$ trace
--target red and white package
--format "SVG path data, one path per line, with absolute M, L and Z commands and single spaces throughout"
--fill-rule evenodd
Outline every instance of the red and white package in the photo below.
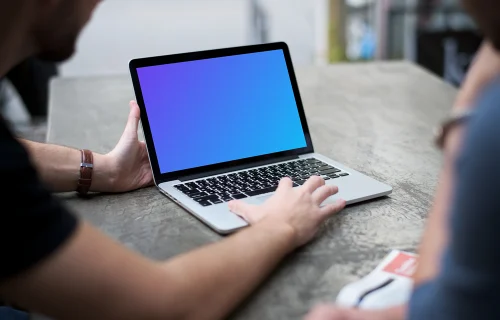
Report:
M 342 289 L 337 297 L 336 303 L 340 306 L 344 307 L 366 309 L 382 309 L 399 305 L 408 302 L 413 288 L 413 281 L 412 277 L 416 270 L 418 259 L 418 255 L 411 253 L 395 250 L 393 250 L 372 272 L 363 278 L 346 286 Z

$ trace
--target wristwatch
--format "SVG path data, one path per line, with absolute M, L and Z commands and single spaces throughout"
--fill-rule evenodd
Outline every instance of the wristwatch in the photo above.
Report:
M 459 110 L 456 110 L 452 112 L 449 118 L 442 122 L 442 123 L 435 131 L 435 143 L 440 150 L 444 149 L 445 145 L 446 138 L 453 127 L 461 124 L 469 120 L 473 116 L 474 112 L 468 109 L 463 109 Z
M 81 195 L 86 195 L 90 189 L 92 181 L 93 165 L 93 155 L 91 151 L 87 150 L 81 150 L 80 176 L 77 187 L 77 192 Z

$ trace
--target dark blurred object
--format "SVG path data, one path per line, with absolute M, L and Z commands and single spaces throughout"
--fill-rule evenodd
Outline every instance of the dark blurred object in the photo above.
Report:
M 418 17 L 419 23 L 420 25 L 424 25 L 430 21 L 432 17 L 434 12 L 433 12 L 439 5 L 440 1 L 438 0 L 419 0 L 417 4 Z
M 49 62 L 43 61 L 35 57 L 31 57 L 22 62 L 7 73 L 6 77 L 12 84 L 23 101 L 28 111 L 32 117 L 46 117 L 47 115 L 49 88 L 49 82 L 52 77 L 57 76 L 58 72 L 56 64 Z
M 0 306 L 0 319 L 5 320 L 29 320 L 30 316 L 26 312 L 17 310 L 6 306 Z
M 441 0 L 421 0 L 418 7 L 419 13 L 418 17 L 417 42 L 416 62 L 441 77 L 447 82 L 456 86 L 460 86 L 470 65 L 482 42 L 482 37 L 475 28 L 466 28 L 458 30 L 452 27 L 450 21 L 454 15 L 465 15 L 466 13 L 458 1 L 454 4 L 443 5 Z M 441 15 L 445 27 L 440 29 L 432 27 L 432 17 L 437 14 Z
M 6 88 L 5 83 L 0 77 L 0 113 L 3 109 L 3 108 L 6 104 Z
M 250 3 L 251 12 L 252 20 L 252 41 L 255 43 L 265 43 L 269 42 L 269 27 L 268 22 L 269 18 L 265 9 L 260 1 L 256 0 L 251 0 Z
M 414 32 L 414 51 L 411 59 L 421 66 L 442 78 L 449 83 L 459 87 L 463 81 L 472 61 L 482 42 L 483 38 L 478 32 L 475 24 L 462 7 L 459 0 L 454 1 L 432 0 L 419 0 L 414 7 L 401 4 L 391 7 L 391 15 L 404 19 L 408 17 L 415 17 L 416 21 Z
M 430 71 L 443 78 L 447 82 L 456 86 L 460 86 L 470 65 L 482 42 L 482 38 L 476 31 L 419 31 L 417 37 L 417 63 Z

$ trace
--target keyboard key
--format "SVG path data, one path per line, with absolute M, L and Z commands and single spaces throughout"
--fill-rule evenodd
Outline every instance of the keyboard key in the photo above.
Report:
M 325 164 L 321 161 L 316 159 L 308 159 L 308 164 L 314 164 L 323 165 Z
M 263 194 L 270 193 L 276 191 L 277 187 L 278 186 L 272 186 L 274 187 L 270 187 L 262 189 L 249 192 L 247 192 L 247 195 L 251 197 L 251 196 L 255 196 Z
M 202 201 L 197 203 L 201 204 L 200 205 L 205 207 L 210 206 L 213 204 L 208 201 Z
M 339 176 L 344 177 L 345 176 L 349 176 L 349 174 L 347 173 L 340 173 Z
M 332 179 L 330 177 L 326 176 L 322 178 L 326 181 Z
M 204 192 L 197 192 L 199 193 L 195 193 L 188 195 L 192 198 L 200 198 L 206 196 L 208 196 L 208 193 Z
M 191 189 L 195 188 L 197 187 L 195 183 L 193 182 L 188 182 L 190 183 L 186 183 L 185 186 Z
M 341 171 L 342 170 L 336 169 L 331 169 L 329 170 L 321 171 L 319 172 L 323 175 L 327 175 L 334 174 Z
M 221 197 L 222 201 L 227 202 L 234 200 L 231 196 L 225 196 Z
M 328 170 L 335 169 L 337 168 L 328 165 L 326 166 L 322 166 L 317 168 L 318 171 L 323 171 Z
M 184 195 L 185 193 L 186 195 L 191 197 L 192 195 L 200 193 L 201 192 L 197 189 L 193 189 L 189 190 L 183 191 Z
M 219 196 L 211 194 L 213 195 L 210 195 L 203 197 L 192 199 L 198 202 L 209 201 L 218 199 L 218 197 Z
M 216 200 L 212 200 L 209 202 L 211 202 L 215 205 L 216 204 L 220 204 L 224 202 L 218 199 Z
M 329 174 L 331 175 L 327 175 L 332 179 L 335 179 L 341 177 L 339 175 L 333 174 Z
M 244 194 L 240 193 L 238 194 L 232 194 L 231 196 L 235 199 L 243 199 L 248 197 Z

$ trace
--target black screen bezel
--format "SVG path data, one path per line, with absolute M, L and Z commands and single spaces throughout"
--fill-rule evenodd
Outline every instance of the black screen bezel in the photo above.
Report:
M 313 146 L 294 70 L 288 46 L 283 42 L 265 44 L 204 51 L 153 57 L 135 59 L 129 62 L 129 66 L 132 80 L 137 101 L 141 111 L 141 120 L 155 181 L 157 184 L 163 182 L 177 180 L 183 177 L 202 174 L 206 172 L 215 171 L 233 167 L 239 167 L 262 161 L 269 161 L 269 160 L 301 155 L 314 152 Z M 214 58 L 237 55 L 268 51 L 283 50 L 284 55 L 297 106 L 305 138 L 307 143 L 306 147 L 248 158 L 194 168 L 178 171 L 165 173 L 161 173 L 149 123 L 137 70 L 138 68 L 175 63 Z

